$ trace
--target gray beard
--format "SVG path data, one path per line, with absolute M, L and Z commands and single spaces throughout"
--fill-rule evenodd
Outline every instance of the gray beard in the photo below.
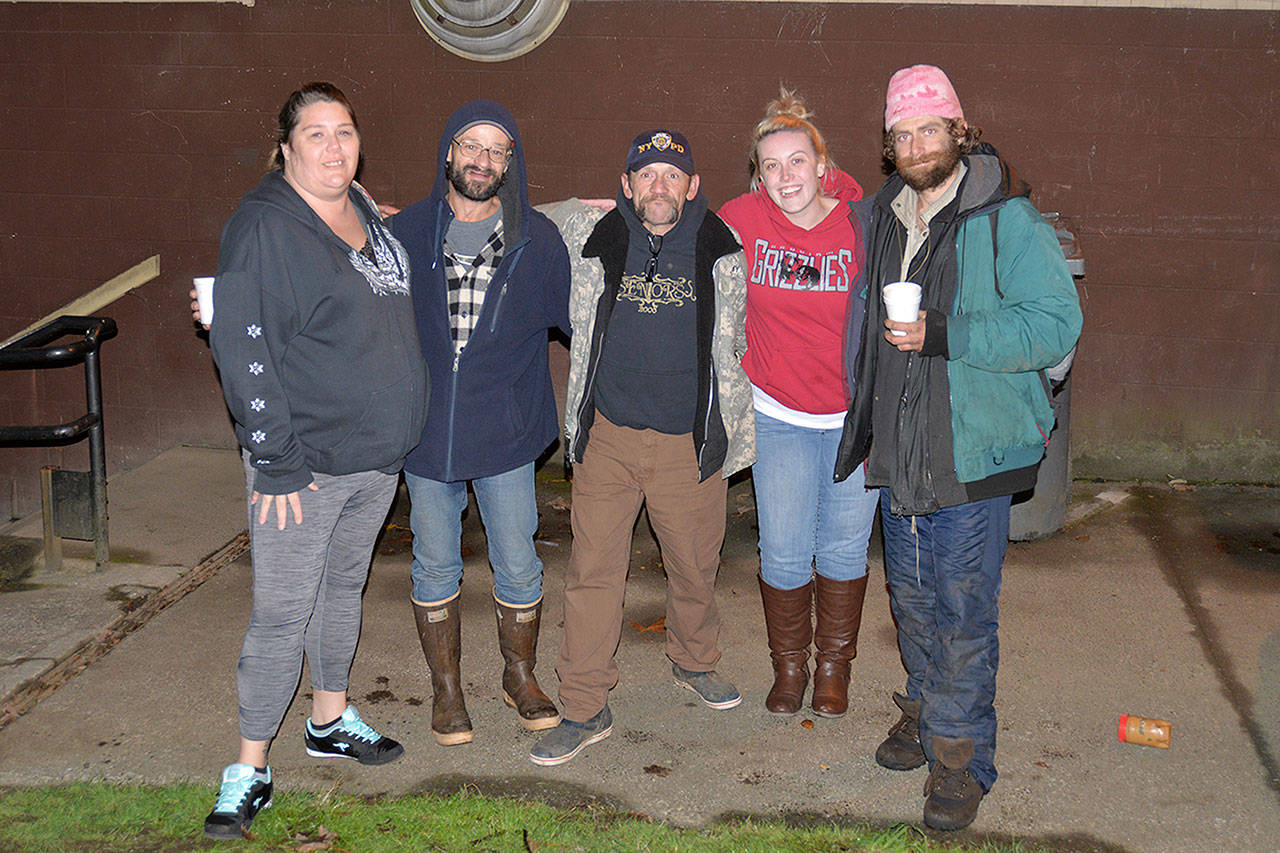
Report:
M 636 207 L 637 218 L 644 224 L 660 226 L 674 224 L 679 220 L 680 212 L 674 204 L 669 205 L 671 212 L 665 221 L 660 222 L 652 219 L 647 215 L 647 204 L 642 204 Z

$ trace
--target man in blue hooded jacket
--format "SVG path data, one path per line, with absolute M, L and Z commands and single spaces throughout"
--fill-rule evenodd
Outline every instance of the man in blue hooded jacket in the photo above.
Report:
M 448 120 L 438 148 L 438 172 L 431 196 L 393 216 L 390 227 L 410 255 L 412 293 L 421 350 L 433 377 L 432 404 L 420 442 L 405 462 L 405 478 L 411 500 L 413 606 L 420 639 L 431 673 L 433 693 L 432 732 L 441 746 L 470 742 L 474 736 L 461 691 L 459 594 L 463 568 L 459 536 L 469 481 L 474 491 L 487 538 L 500 647 L 505 663 L 502 678 L 503 696 L 527 731 L 555 727 L 561 718 L 534 678 L 542 596 L 542 565 L 532 542 L 538 525 L 533 464 L 558 435 L 557 410 L 548 367 L 548 328 L 571 332 L 568 317 L 569 261 L 556 226 L 529 206 L 523 149 L 513 115 L 496 102 L 477 100 L 461 106 Z

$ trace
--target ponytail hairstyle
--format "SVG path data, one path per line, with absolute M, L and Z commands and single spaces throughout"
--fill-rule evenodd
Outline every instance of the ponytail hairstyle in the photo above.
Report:
M 824 173 L 822 180 L 825 187 L 828 178 L 837 171 L 837 166 L 828 153 L 823 135 L 810 120 L 812 114 L 803 101 L 795 92 L 780 86 L 780 96 L 768 104 L 764 118 L 758 123 L 753 132 L 748 167 L 751 190 L 759 189 L 761 180 L 758 147 L 759 143 L 764 137 L 780 131 L 793 130 L 803 132 L 812 144 L 818 163 L 823 167 Z
M 354 110 L 346 96 L 339 88 L 328 82 L 318 81 L 308 83 L 291 93 L 279 112 L 276 144 L 268 162 L 268 170 L 281 171 L 284 167 L 283 145 L 288 144 L 292 131 L 296 128 L 302 110 L 311 105 L 321 102 L 331 102 L 341 104 L 346 110 L 358 134 L 359 128 Z

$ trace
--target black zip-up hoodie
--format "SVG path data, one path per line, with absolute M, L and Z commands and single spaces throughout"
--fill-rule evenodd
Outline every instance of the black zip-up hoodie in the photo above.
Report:
M 306 487 L 317 473 L 336 475 L 372 470 L 395 473 L 418 439 L 427 410 L 427 372 L 418 348 L 406 267 L 403 292 L 375 293 L 368 280 L 351 264 L 349 249 L 285 180 L 282 172 L 271 172 L 243 199 L 222 232 L 210 341 L 240 445 L 249 451 L 256 474 L 253 489 L 264 494 L 287 494 Z M 362 193 L 353 187 L 347 190 L 373 239 L 393 248 L 392 239 Z

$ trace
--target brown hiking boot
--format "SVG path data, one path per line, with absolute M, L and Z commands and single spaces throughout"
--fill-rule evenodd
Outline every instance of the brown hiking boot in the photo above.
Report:
M 466 710 L 460 679 L 460 615 L 458 611 L 457 595 L 442 605 L 424 606 L 414 602 L 414 612 L 421 645 L 430 671 L 433 694 L 431 729 L 439 745 L 448 746 L 471 742 L 474 736 L 470 720 Z
M 926 826 L 940 831 L 955 831 L 970 825 L 975 818 L 985 791 L 969 772 L 969 767 L 974 755 L 973 739 L 933 736 L 932 745 L 936 761 L 924 785 L 925 802 L 923 815 Z
M 505 703 L 517 711 L 521 726 L 528 731 L 537 731 L 555 727 L 562 719 L 554 704 L 539 687 L 534 674 L 537 642 L 540 628 L 541 599 L 533 604 L 519 608 L 506 605 L 494 598 L 500 649 L 505 662 L 502 679 L 503 696 Z
M 816 624 L 814 634 L 814 644 L 817 650 L 815 661 L 812 709 L 818 715 L 830 718 L 842 717 L 847 711 L 851 661 L 856 655 L 856 647 L 868 579 L 866 575 L 849 581 L 836 581 L 817 575 L 815 601 Z
M 902 711 L 902 717 L 889 731 L 888 736 L 878 747 L 875 756 L 876 763 L 888 769 L 903 771 L 914 769 L 925 764 L 926 758 L 919 737 L 918 721 L 922 703 L 919 699 L 910 698 L 902 694 L 894 693 L 893 700 Z
M 795 714 L 801 709 L 809 679 L 807 663 L 812 636 L 811 605 L 813 589 L 813 580 L 794 590 L 780 590 L 766 583 L 761 576 L 759 581 L 774 675 L 774 681 L 765 701 L 766 710 L 779 714 Z

